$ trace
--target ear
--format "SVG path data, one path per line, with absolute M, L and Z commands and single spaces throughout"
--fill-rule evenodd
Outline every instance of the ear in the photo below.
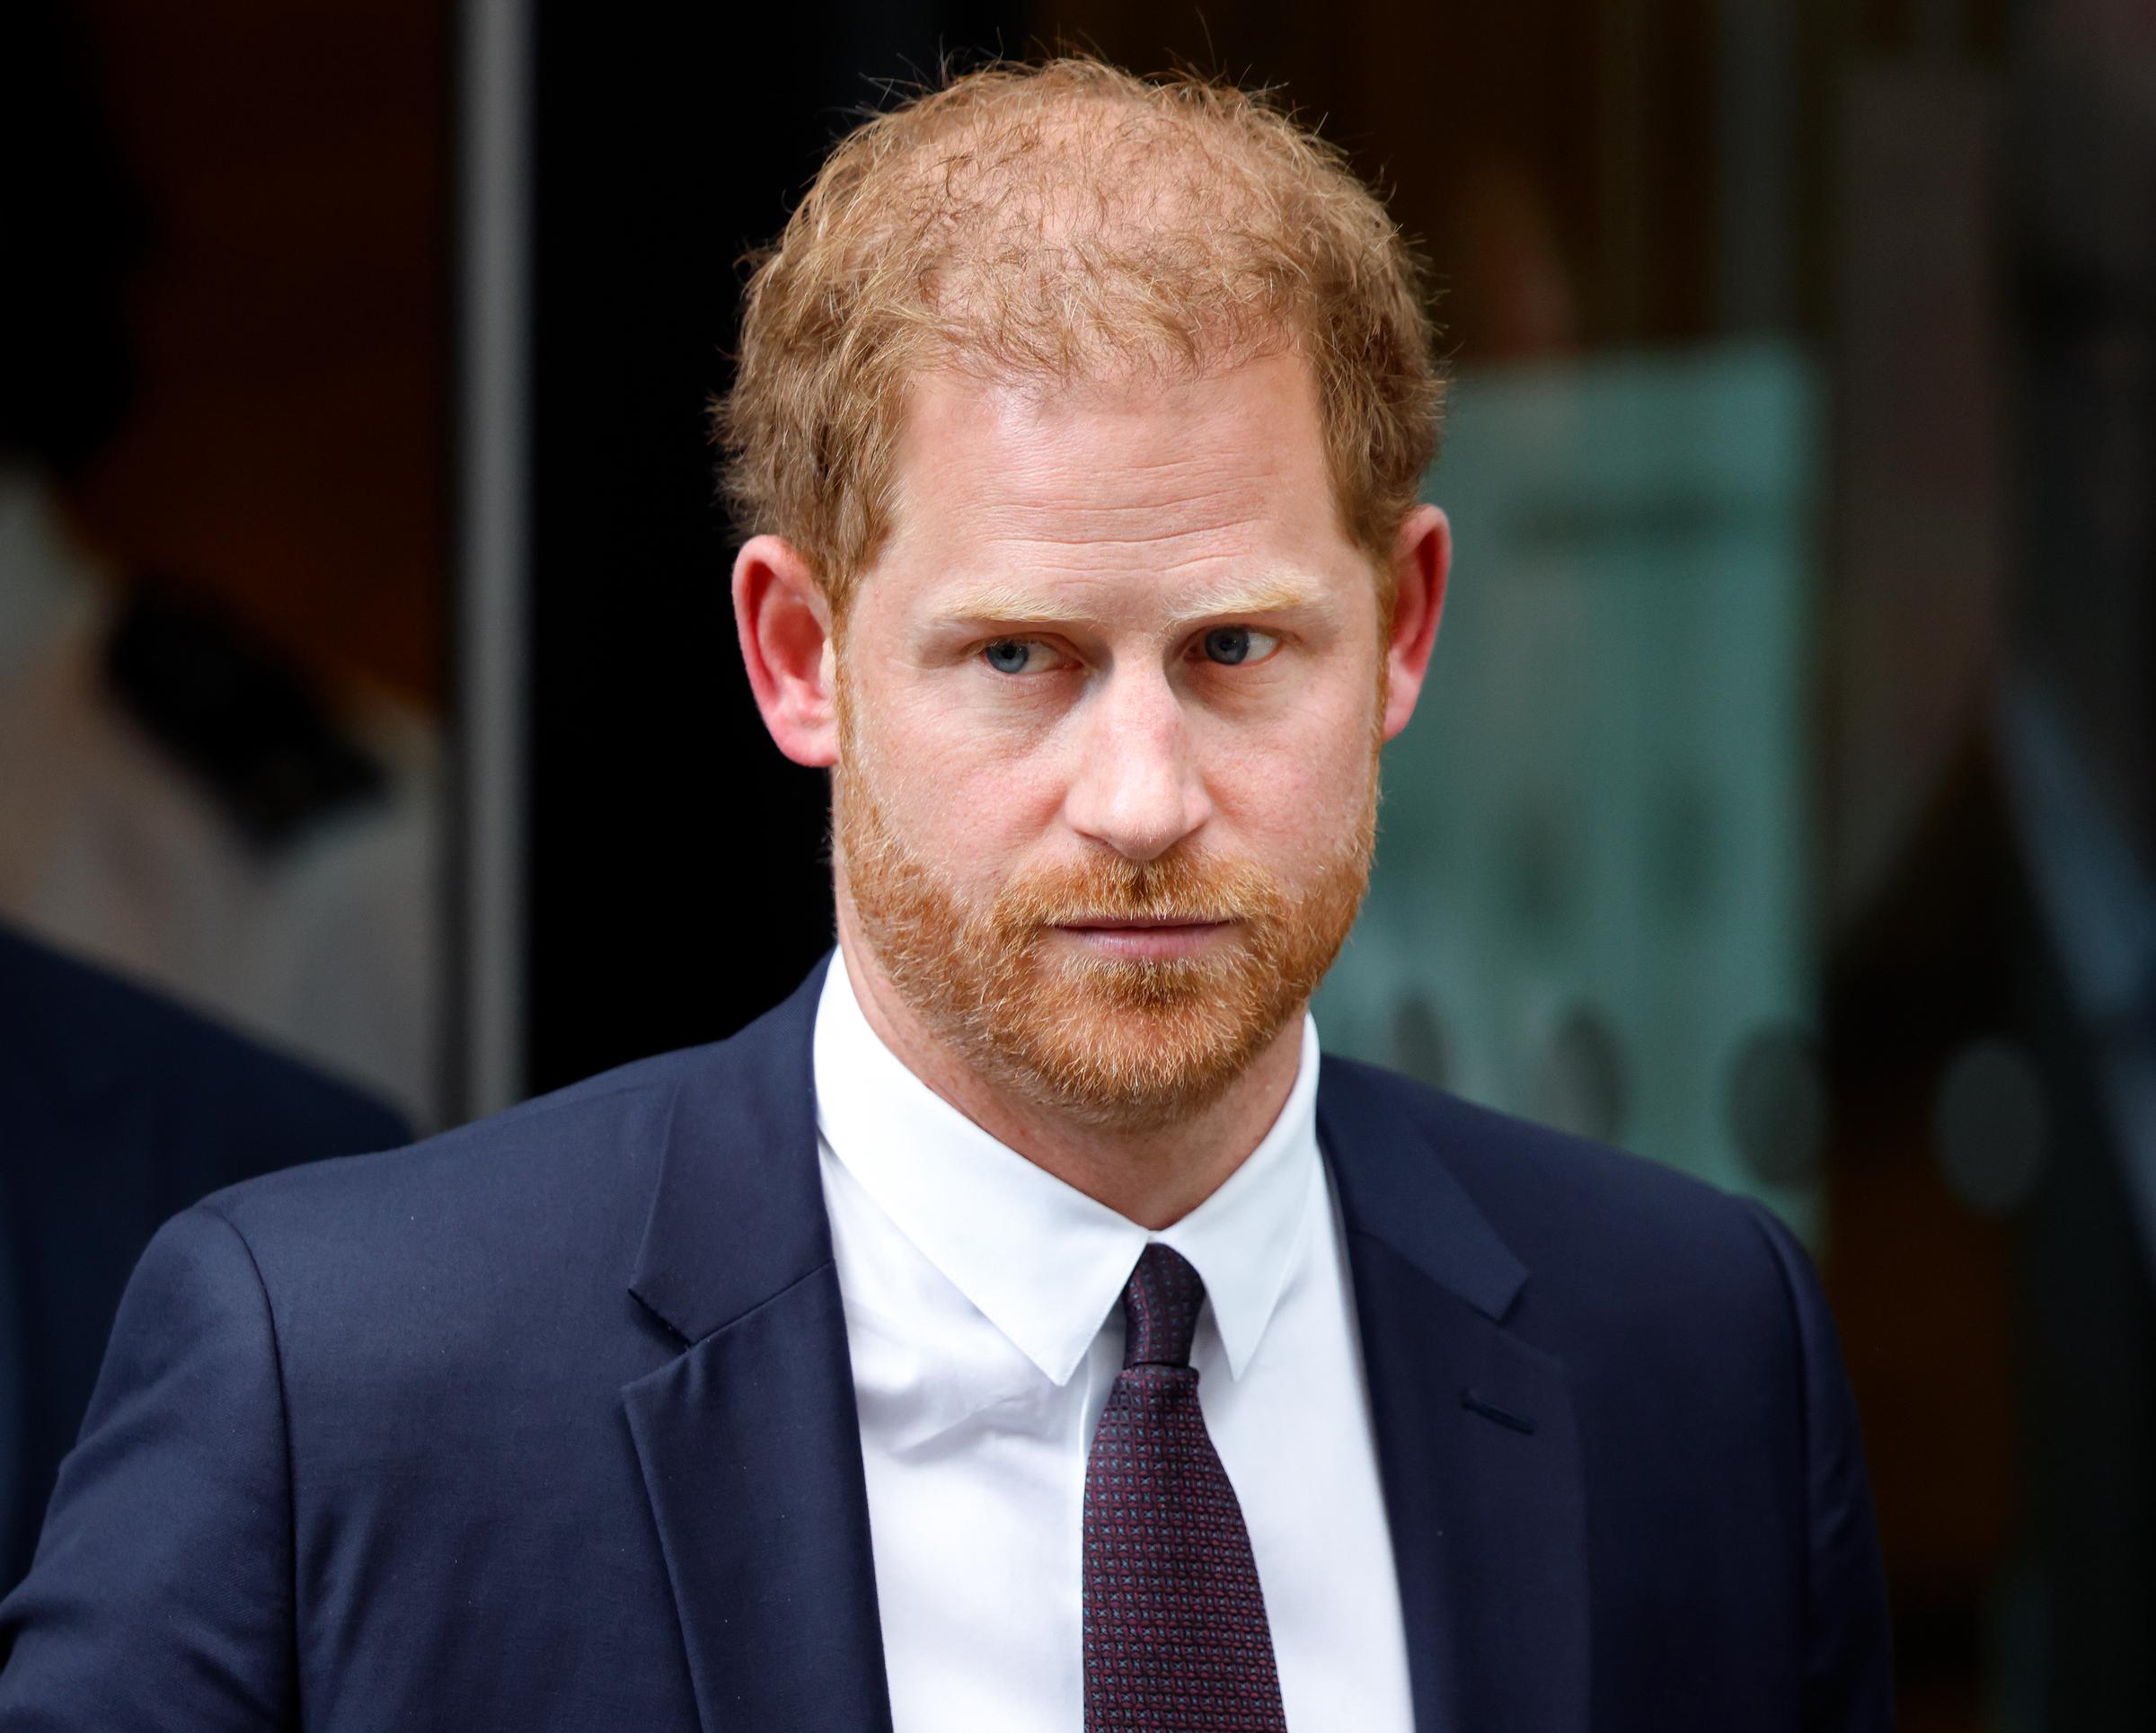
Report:
M 1396 541 L 1393 560 L 1395 602 L 1388 651 L 1388 676 L 1383 737 L 1389 741 L 1405 729 L 1415 709 L 1433 651 L 1450 569 L 1452 548 L 1449 523 L 1445 513 L 1434 505 L 1418 505 L 1406 518 Z
M 783 754 L 797 764 L 813 767 L 830 766 L 836 759 L 835 659 L 828 606 L 808 562 L 787 541 L 763 534 L 749 539 L 739 551 L 733 570 L 732 595 L 741 650 L 755 698 L 770 734 Z

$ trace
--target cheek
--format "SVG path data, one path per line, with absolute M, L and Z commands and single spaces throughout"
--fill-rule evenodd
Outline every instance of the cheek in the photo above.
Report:
M 1376 721 L 1374 691 L 1328 693 L 1262 729 L 1224 727 L 1210 743 L 1206 776 L 1224 845 L 1256 854 L 1284 871 L 1330 862 L 1340 840 L 1359 822 L 1368 803 Z
M 1063 806 L 1064 784 L 1054 751 L 1014 752 L 1009 734 L 986 728 L 932 688 L 901 679 L 884 685 L 870 679 L 855 686 L 862 771 L 879 803 L 916 854 L 934 864 L 950 883 L 994 888 L 1003 880 L 1013 857 L 1032 848 L 1055 824 Z

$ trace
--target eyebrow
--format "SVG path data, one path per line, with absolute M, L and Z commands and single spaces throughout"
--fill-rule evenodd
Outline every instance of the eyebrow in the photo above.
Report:
M 1171 627 L 1182 628 L 1215 618 L 1285 613 L 1308 607 L 1318 599 L 1317 588 L 1297 576 L 1272 573 L 1263 577 L 1227 582 L 1204 589 L 1168 616 Z M 1084 608 L 1061 605 L 1016 585 L 994 584 L 959 594 L 937 609 L 938 624 L 976 621 L 1014 625 L 1061 625 L 1090 618 Z

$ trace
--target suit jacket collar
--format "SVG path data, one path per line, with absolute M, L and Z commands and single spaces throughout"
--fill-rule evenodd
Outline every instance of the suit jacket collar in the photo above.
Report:
M 815 1010 L 829 960 L 827 954 L 788 999 L 709 1054 L 675 1089 L 666 1120 L 665 1143 L 631 1286 L 638 1300 L 685 1342 L 698 1342 L 831 1262 L 834 1257 L 818 1173 L 811 1054 Z
M 791 998 L 732 1039 L 711 1049 L 676 1083 L 632 1293 L 684 1346 L 677 1357 L 624 1388 L 623 1400 L 673 1593 L 702 1733 L 759 1733 L 777 1728 L 844 1728 L 887 1733 L 890 1723 L 848 1341 L 817 1163 L 809 1044 L 822 964 Z
M 688 1071 L 676 1087 L 632 1292 L 684 1345 L 679 1357 L 624 1390 L 624 1402 L 672 1583 L 704 1733 L 798 1725 L 888 1729 L 889 1719 L 850 1358 L 817 1155 L 810 1048 L 824 963 L 791 998 Z M 1446 1167 L 1399 1079 L 1333 1059 L 1320 1071 L 1319 1127 L 1340 1198 L 1410 1654 L 1418 1732 L 1574 1733 L 1588 1723 L 1585 1485 L 1565 1367 L 1507 1326 L 1529 1275 Z
M 1502 1322 L 1527 1279 L 1527 1270 L 1490 1225 L 1398 1099 L 1399 1081 L 1361 1065 L 1328 1058 L 1321 1065 L 1318 1105 L 1320 1126 L 1349 1231 L 1377 1241 L 1493 1322 Z
M 1339 1190 L 1408 1644 L 1418 1733 L 1583 1733 L 1590 1720 L 1590 1635 L 1585 1477 L 1567 1367 L 1508 1326 L 1529 1275 L 1445 1165 L 1436 1143 L 1422 1129 L 1432 1100 L 1386 1072 L 1330 1059 L 1320 1079 L 1320 1129 Z M 1489 1135 L 1450 1098 L 1438 1098 L 1462 1136 Z
M 676 1089 L 666 1119 L 666 1144 L 630 1289 L 685 1341 L 698 1341 L 826 1264 L 833 1255 L 815 1155 L 817 1140 L 812 1060 L 814 1020 L 830 957 L 827 953 L 788 999 L 722 1045 Z M 1368 1067 L 1329 1057 L 1321 1064 L 1318 1110 L 1321 1129 L 1350 1232 L 1374 1239 L 1492 1322 L 1503 1322 L 1528 1274 L 1451 1173 L 1426 1135 L 1401 1108 L 1395 1081 Z M 746 1161 L 722 1158 L 728 1148 L 754 1153 Z

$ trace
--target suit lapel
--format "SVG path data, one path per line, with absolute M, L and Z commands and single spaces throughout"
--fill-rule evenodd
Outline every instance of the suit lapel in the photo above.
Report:
M 817 1167 L 809 1049 L 823 971 L 820 966 L 791 1000 L 721 1048 L 677 1089 L 632 1292 L 685 1345 L 677 1357 L 623 1389 L 627 1419 L 663 1549 L 703 1733 L 754 1733 L 790 1727 L 890 1728 L 860 1444 L 845 1328 Z
M 1320 1132 L 1339 1188 L 1408 1641 L 1418 1733 L 1582 1733 L 1588 1724 L 1589 1632 L 1584 1474 L 1565 1366 L 1507 1327 L 1528 1276 L 1449 1173 L 1398 1093 L 1403 1086 L 1380 1074 L 1327 1058 L 1320 1079 Z
M 664 1552 L 703 1733 L 756 1733 L 777 1727 L 890 1728 L 851 1362 L 817 1163 L 810 1047 L 821 967 L 787 1003 L 720 1048 L 677 1088 L 632 1292 L 683 1345 L 679 1355 L 623 1392 L 629 1425 Z M 1409 1647 L 1418 1733 L 1580 1733 L 1587 1727 L 1589 1640 L 1584 1477 L 1565 1367 L 1507 1326 L 1528 1276 L 1446 1170 L 1392 1079 L 1329 1058 L 1320 1079 L 1320 1133 L 1339 1188 Z

